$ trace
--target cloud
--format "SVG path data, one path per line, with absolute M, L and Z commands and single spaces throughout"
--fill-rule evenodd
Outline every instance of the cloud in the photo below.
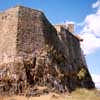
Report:
M 91 74 L 92 78 L 95 83 L 100 83 L 100 75 L 98 74 Z
M 86 16 L 85 20 L 80 24 L 79 22 L 78 26 L 81 26 L 80 35 L 84 40 L 81 46 L 85 54 L 90 54 L 94 52 L 98 49 L 100 48 L 100 22 L 99 24 L 100 20 L 100 0 L 96 0 L 98 1 L 92 5 L 93 9 L 96 8 L 96 12 L 91 14 L 87 16 Z
M 98 22 L 100 19 L 100 14 L 98 9 L 97 12 L 94 14 L 89 15 L 85 18 L 83 30 L 82 29 L 81 33 L 86 33 L 93 34 L 99 36 L 100 36 L 100 23 Z
M 93 80 L 97 89 L 98 87 L 100 90 L 100 75 L 95 74 L 91 74 Z
M 76 33 L 78 34 L 79 32 L 80 37 L 84 40 L 81 44 L 81 46 L 85 55 L 86 55 L 96 52 L 96 50 L 100 49 L 100 0 L 97 0 L 97 2 L 93 3 L 92 6 L 93 9 L 96 9 L 95 13 L 90 13 L 92 14 L 87 15 L 83 21 L 83 22 L 78 23 L 71 21 L 66 21 L 62 24 L 66 24 L 66 26 L 69 24 L 75 24 Z
M 66 25 L 71 24 L 75 24 L 75 22 L 73 21 L 65 21 L 65 23 Z
M 97 2 L 93 3 L 92 7 L 95 8 L 96 8 L 100 7 L 100 0 L 97 0 Z
M 95 37 L 93 34 L 86 33 L 84 34 L 79 35 L 81 36 L 81 38 L 85 39 L 83 40 L 85 41 L 81 42 L 81 46 L 84 52 L 84 54 L 90 54 L 94 52 L 99 48 L 100 48 L 100 39 Z

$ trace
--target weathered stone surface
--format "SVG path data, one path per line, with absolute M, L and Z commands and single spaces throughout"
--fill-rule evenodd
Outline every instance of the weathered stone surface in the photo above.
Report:
M 48 91 L 52 91 L 61 92 L 71 91 L 77 88 L 77 87 L 88 88 L 93 88 L 95 87 L 90 75 L 83 55 L 81 51 L 79 39 L 62 26 L 59 26 L 59 31 L 56 30 L 50 23 L 46 18 L 44 14 L 40 11 L 35 10 L 28 8 L 20 6 L 16 7 L 6 11 L 5 12 L 0 14 L 0 26 L 1 24 L 0 31 L 0 62 L 1 60 L 0 67 L 0 93 L 7 93 L 18 94 L 23 93 L 28 95 L 33 94 L 33 95 L 36 93 L 29 93 L 33 91 L 35 92 L 35 90 L 34 90 L 36 86 L 46 86 Z M 56 27 L 58 30 L 57 26 Z M 37 94 L 37 89 L 36 92 Z

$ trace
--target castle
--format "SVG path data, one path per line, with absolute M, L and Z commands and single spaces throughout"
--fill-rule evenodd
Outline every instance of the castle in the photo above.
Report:
M 52 88 L 52 84 L 55 88 L 55 90 L 62 91 L 67 89 L 68 90 L 72 90 L 76 88 L 76 87 L 93 88 L 95 87 L 90 75 L 83 55 L 80 46 L 80 41 L 82 41 L 82 39 L 77 36 L 73 34 L 74 30 L 74 28 L 73 24 L 69 24 L 68 26 L 64 25 L 57 25 L 53 26 L 47 19 L 44 14 L 40 11 L 25 7 L 21 6 L 17 6 L 15 7 L 7 10 L 1 13 L 0 14 L 0 62 L 1 66 L 0 68 L 0 72 L 3 73 L 3 69 L 8 67 L 8 69 L 6 73 L 10 72 L 11 76 L 10 78 L 8 73 L 8 78 L 9 76 L 8 80 L 13 80 L 10 82 L 14 83 L 19 82 L 18 85 L 20 83 L 20 79 L 24 84 L 26 82 L 35 86 L 37 84 L 42 85 L 40 84 L 48 86 L 49 83 Z M 13 86 L 13 85 L 7 89 L 10 90 Z M 3 75 L 0 80 L 2 81 L 3 79 Z M 17 68 L 19 68 L 20 69 L 16 72 Z M 25 60 L 29 59 L 28 62 Z M 10 64 L 11 67 L 7 66 Z M 83 75 L 82 77 L 81 72 L 81 70 Z M 21 59 L 21 62 L 18 61 Z M 13 67 L 12 65 L 13 62 Z M 53 81 L 50 80 L 52 79 Z

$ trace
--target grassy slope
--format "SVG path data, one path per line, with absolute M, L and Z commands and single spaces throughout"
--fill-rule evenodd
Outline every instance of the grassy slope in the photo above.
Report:
M 78 89 L 72 93 L 71 96 L 67 97 L 67 100 L 100 100 L 100 92 L 96 90 L 90 90 L 82 89 Z

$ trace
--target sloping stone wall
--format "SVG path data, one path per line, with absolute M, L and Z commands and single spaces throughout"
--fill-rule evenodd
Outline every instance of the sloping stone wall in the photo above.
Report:
M 14 58 L 13 61 L 9 62 L 5 62 L 5 60 L 3 64 L 0 64 L 0 93 L 6 93 L 11 91 L 18 94 L 21 93 L 25 93 L 29 90 L 28 94 L 36 92 L 34 89 L 37 86 L 45 86 L 48 88 L 49 92 L 51 91 L 55 91 L 62 92 L 71 91 L 77 88 L 77 87 L 88 88 L 93 88 L 95 87 L 87 67 L 83 60 L 83 54 L 81 53 L 80 42 L 78 38 L 77 38 L 71 33 L 67 30 L 63 28 L 62 27 L 60 32 L 59 32 L 55 29 L 42 12 L 28 8 L 22 6 L 18 6 L 18 7 L 13 8 L 5 12 L 0 15 L 0 42 L 1 40 L 0 47 L 0 53 L 4 55 L 11 56 L 11 58 L 13 54 Z M 6 89 L 4 88 L 9 87 Z
M 38 11 L 30 9 L 31 8 L 26 8 L 20 7 L 19 10 L 18 25 L 17 41 L 17 53 L 21 55 L 30 54 L 35 53 L 38 48 L 42 48 L 40 47 L 43 46 L 44 42 L 43 35 L 43 31 L 41 26 L 42 22 L 41 21 L 40 16 L 42 16 L 42 13 Z
M 9 56 L 16 55 L 16 39 L 17 31 L 18 17 L 18 7 L 12 9 L 10 9 L 0 14 L 0 58 L 2 58 L 2 56 Z
M 57 44 L 60 48 L 59 43 L 59 38 L 57 37 L 57 33 L 55 29 L 49 22 L 46 18 L 44 14 L 42 12 L 28 8 L 22 7 L 20 7 L 19 10 L 18 25 L 17 41 L 17 52 L 22 55 L 25 54 L 35 54 L 36 51 L 45 46 L 45 44 L 55 45 L 56 48 Z

